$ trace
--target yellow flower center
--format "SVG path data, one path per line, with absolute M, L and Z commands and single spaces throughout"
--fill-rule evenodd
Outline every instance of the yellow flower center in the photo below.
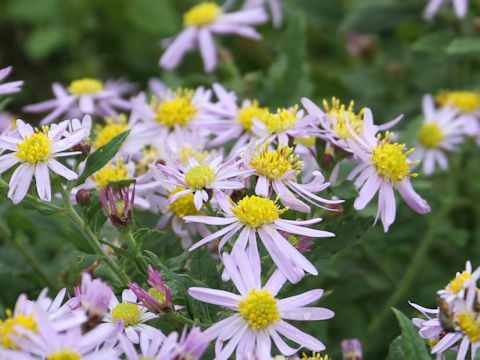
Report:
M 19 314 L 12 318 L 12 312 L 9 310 L 7 310 L 7 319 L 0 321 L 0 333 L 1 337 L 0 339 L 0 343 L 4 348 L 13 349 L 18 349 L 17 345 L 10 339 L 10 334 L 21 335 L 13 327 L 20 326 L 33 332 L 38 332 L 37 326 L 35 321 L 32 315 L 27 316 Z
M 193 7 L 183 15 L 184 26 L 198 26 L 198 27 L 210 24 L 214 22 L 222 13 L 221 8 L 214 2 L 203 2 Z
M 315 146 L 316 138 L 315 136 L 311 136 L 307 138 L 294 138 L 294 140 L 297 144 L 301 144 L 307 147 Z
M 66 350 L 59 350 L 61 351 L 56 351 L 51 354 L 51 355 L 47 357 L 47 360 L 80 360 L 83 356 L 79 353 L 74 351 Z
M 269 199 L 253 195 L 254 196 L 246 196 L 238 202 L 238 205 L 231 209 L 240 222 L 241 222 L 255 229 L 263 225 L 272 223 L 279 218 L 279 216 L 289 209 L 287 207 L 281 210 L 278 207 L 275 202 Z
M 358 134 L 362 132 L 363 128 L 363 116 L 364 108 L 357 114 L 355 114 L 354 109 L 354 101 L 350 102 L 348 108 L 343 104 L 341 104 L 339 99 L 333 97 L 330 106 L 326 100 L 323 100 L 323 104 L 326 114 L 330 115 L 331 120 L 334 121 L 332 128 L 339 138 L 343 139 L 351 137 L 351 133 L 347 125 L 346 118 L 347 120 L 346 113 L 347 114 L 350 125 L 353 131 Z
M 404 180 L 407 176 L 412 177 L 417 175 L 410 172 L 409 167 L 415 163 L 409 163 L 407 160 L 407 155 L 411 153 L 414 149 L 411 149 L 405 152 L 403 151 L 405 144 L 392 143 L 393 133 L 386 133 L 385 139 L 381 140 L 374 150 L 371 159 L 376 168 L 377 173 L 384 177 L 385 179 L 393 184 L 396 184 Z M 380 133 L 377 138 L 380 140 Z
M 45 161 L 50 157 L 51 153 L 51 140 L 48 136 L 49 127 L 45 126 L 40 132 L 37 128 L 35 133 L 29 136 L 25 136 L 25 140 L 21 143 L 20 142 L 16 143 L 18 150 L 14 155 L 25 161 L 35 164 L 40 161 Z
M 460 108 L 463 112 L 467 113 L 472 112 L 476 110 L 480 107 L 480 93 L 472 91 L 450 91 L 452 92 L 443 91 L 438 94 L 435 99 L 439 105 L 443 106 L 449 103 L 454 107 Z
M 206 160 L 207 156 L 209 155 L 208 151 L 202 151 L 193 149 L 191 146 L 187 146 L 185 147 L 179 151 L 178 156 L 178 160 L 184 165 L 186 165 L 189 161 L 189 157 L 193 157 L 200 163 L 201 163 Z
M 140 322 L 140 316 L 141 316 L 138 305 L 131 303 L 120 303 L 111 311 L 111 315 L 114 322 L 118 320 L 123 320 L 125 327 L 136 325 Z
M 288 109 L 278 109 L 275 114 L 269 113 L 260 119 L 265 125 L 268 131 L 273 134 L 278 134 L 286 130 L 293 128 L 297 124 L 299 120 L 296 114 L 298 109 L 298 105 Z
M 238 116 L 238 120 L 242 126 L 246 131 L 251 132 L 251 128 L 253 125 L 253 118 L 260 120 L 264 118 L 269 115 L 269 111 L 268 107 L 260 107 L 258 100 L 253 100 L 253 102 L 250 102 L 240 110 Z
M 422 123 L 422 125 L 419 133 L 418 138 L 419 143 L 428 148 L 436 148 L 444 138 L 442 130 L 438 124 L 431 122 L 433 123 Z
M 158 151 L 153 146 L 147 147 L 149 148 L 143 147 L 142 150 L 142 157 L 137 162 L 136 166 L 138 170 L 139 175 L 143 174 L 147 172 L 149 168 L 149 165 L 154 163 L 153 162 L 157 159 L 158 153 Z
M 158 99 L 154 97 L 152 100 L 152 105 L 156 110 L 156 121 L 169 128 L 173 128 L 175 125 L 184 126 L 193 119 L 197 112 L 197 109 L 195 105 L 191 103 L 194 94 L 193 90 L 185 89 L 179 89 L 175 92 L 175 96 L 172 100 L 165 99 L 160 103 Z
M 101 125 L 97 125 L 96 134 L 96 138 L 93 143 L 94 147 L 98 148 L 106 144 L 116 136 L 122 133 L 128 129 L 127 120 L 125 115 L 121 114 L 118 118 L 118 122 L 117 123 L 113 117 L 109 117 L 105 118 L 106 124 L 103 128 Z
M 200 165 L 193 167 L 186 173 L 185 177 L 185 181 L 188 187 L 195 190 L 199 190 L 203 188 L 212 184 L 215 180 L 215 174 L 212 168 L 208 165 Z
M 302 356 L 301 360 L 329 360 L 329 359 L 328 355 L 322 356 L 318 353 L 314 351 L 315 352 L 312 352 L 311 356 L 308 356 L 306 353 L 302 352 Z M 344 358 L 349 358 L 347 353 L 347 356 Z
M 296 154 L 292 154 L 294 149 L 292 147 L 279 145 L 275 151 L 268 151 L 269 142 L 267 142 L 261 147 L 257 146 L 257 154 L 252 157 L 249 163 L 250 167 L 256 170 L 259 175 L 263 175 L 270 179 L 280 179 L 289 172 L 296 171 L 291 177 L 298 175 L 303 166 L 303 162 L 299 160 L 300 156 Z
M 161 304 L 166 302 L 166 297 L 164 293 L 157 289 L 152 287 L 152 288 L 149 289 L 148 292 L 151 296 Z
M 438 342 L 438 340 L 430 339 L 429 341 L 429 345 L 432 349 Z
M 124 163 L 123 159 L 119 159 L 114 166 L 110 163 L 105 166 L 100 170 L 90 177 L 101 187 L 105 187 L 111 182 L 116 182 L 122 180 L 128 179 L 127 172 L 127 167 Z
M 266 290 L 257 290 L 253 288 L 245 299 L 238 303 L 238 307 L 241 314 L 249 323 L 253 330 L 256 330 L 264 328 L 273 323 L 279 319 L 279 311 L 276 304 L 277 302 L 275 298 Z
M 72 81 L 70 85 L 67 90 L 73 95 L 80 96 L 86 94 L 92 95 L 97 93 L 103 90 L 104 86 L 102 82 L 96 79 L 90 78 L 84 78 Z
M 464 289 L 464 285 L 465 281 L 469 280 L 472 276 L 469 272 L 465 271 L 464 271 L 460 274 L 459 274 L 452 280 L 449 283 L 445 288 L 447 290 L 452 292 L 457 293 Z
M 470 313 L 460 313 L 455 316 L 458 324 L 462 330 L 468 337 L 471 343 L 480 341 L 480 322 Z
M 189 194 L 181 196 L 173 203 L 169 204 L 168 208 L 180 218 L 189 215 L 201 215 L 202 213 L 196 210 L 194 202 L 194 197 L 193 193 L 189 193 Z M 168 195 L 170 196 L 180 191 L 186 190 L 184 188 L 178 187 Z

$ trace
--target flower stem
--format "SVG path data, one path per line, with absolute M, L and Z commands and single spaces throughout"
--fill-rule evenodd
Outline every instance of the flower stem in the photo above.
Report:
M 173 319 L 186 325 L 193 326 L 195 325 L 203 327 L 207 327 L 210 325 L 206 324 L 200 323 L 186 317 L 180 313 L 176 311 L 175 311 L 166 315 L 166 317 L 168 317 L 173 318 Z
M 135 254 L 135 256 L 138 262 L 142 265 L 143 269 L 140 269 L 146 274 L 147 272 L 148 264 L 144 257 L 142 256 L 141 252 L 141 248 L 135 239 L 130 229 L 127 231 L 123 232 L 124 235 L 127 240 L 128 246 Z
M 130 281 L 124 272 L 112 258 L 106 252 L 102 247 L 99 241 L 95 235 L 78 214 L 73 207 L 70 200 L 70 195 L 64 187 L 60 187 L 65 206 L 66 215 L 70 220 L 84 236 L 87 241 L 93 250 L 100 256 L 100 260 L 104 259 L 107 265 L 117 277 L 121 283 L 125 284 Z

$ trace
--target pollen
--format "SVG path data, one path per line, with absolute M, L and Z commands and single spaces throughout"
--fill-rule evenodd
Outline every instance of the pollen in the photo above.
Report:
M 316 137 L 314 136 L 309 136 L 311 137 L 303 138 L 294 138 L 295 143 L 305 145 L 303 146 L 309 147 L 314 146 L 316 142 Z
M 339 138 L 343 139 L 351 137 L 351 133 L 347 125 L 347 117 L 351 127 L 353 131 L 357 134 L 361 133 L 363 129 L 363 116 L 364 108 L 357 114 L 355 113 L 354 108 L 354 101 L 350 101 L 348 108 L 343 104 L 341 104 L 340 100 L 334 97 L 333 97 L 331 101 L 331 105 L 329 105 L 327 101 L 323 99 L 323 104 L 326 114 L 328 114 L 333 122 L 332 125 L 332 130 L 336 133 Z
M 194 197 L 193 192 L 185 195 L 181 196 L 173 203 L 169 204 L 168 208 L 180 218 L 189 215 L 201 215 L 202 213 L 196 210 L 194 202 Z M 172 191 L 169 195 L 169 197 L 178 192 L 186 189 L 179 187 Z
M 296 154 L 293 154 L 293 148 L 288 146 L 279 145 L 274 151 L 268 151 L 269 143 L 268 141 L 262 146 L 257 145 L 257 154 L 252 157 L 249 163 L 250 167 L 256 170 L 257 173 L 273 180 L 282 179 L 283 176 L 288 173 L 293 172 L 289 178 L 289 179 L 299 174 L 303 166 L 303 162 L 299 160 L 300 156 Z
M 90 177 L 101 187 L 105 187 L 111 182 L 115 182 L 127 179 L 128 178 L 127 173 L 127 167 L 124 163 L 124 161 L 121 157 L 114 166 L 110 163 L 105 166 L 100 170 Z
M 172 95 L 174 95 L 173 99 L 165 99 L 160 103 L 158 99 L 154 97 L 151 104 L 155 110 L 156 114 L 155 120 L 161 124 L 171 129 L 176 125 L 183 126 L 187 125 L 195 116 L 197 112 L 196 106 L 191 102 L 194 94 L 193 90 L 189 89 L 179 89 Z
M 124 322 L 124 326 L 126 327 L 135 325 L 139 323 L 141 319 L 140 318 L 141 315 L 139 309 L 138 305 L 131 303 L 119 303 L 116 307 L 112 309 L 111 314 L 113 321 L 121 320 Z
M 450 91 L 452 92 L 445 91 L 441 91 L 435 98 L 435 99 L 439 105 L 443 106 L 447 104 L 451 104 L 454 107 L 460 108 L 463 112 L 468 113 L 472 112 L 476 110 L 480 107 L 480 93 L 473 91 Z
M 417 175 L 415 173 L 411 173 L 409 167 L 418 162 L 408 163 L 407 157 L 413 150 L 412 148 L 404 153 L 405 144 L 392 143 L 393 133 L 387 132 L 383 140 L 380 140 L 380 134 L 378 135 L 379 143 L 374 150 L 371 159 L 376 168 L 377 173 L 392 184 L 396 184 L 403 181 L 405 177 L 413 177 Z
M 472 275 L 468 272 L 464 271 L 460 274 L 459 274 L 452 280 L 449 283 L 445 288 L 447 290 L 454 293 L 457 293 L 464 289 L 464 285 L 467 280 L 471 279 Z
M 189 146 L 185 146 L 185 147 L 181 149 L 178 153 L 178 160 L 184 165 L 188 164 L 190 156 L 194 158 L 200 163 L 204 162 L 209 154 L 208 151 L 204 151 L 196 150 L 193 147 Z
M 222 14 L 221 8 L 214 2 L 203 2 L 193 7 L 184 14 L 183 17 L 184 26 L 195 26 L 199 27 L 207 25 L 215 22 L 218 17 Z
M 73 80 L 67 90 L 73 95 L 80 96 L 86 94 L 93 95 L 103 90 L 104 86 L 102 82 L 96 79 L 90 78 L 81 78 L 83 79 Z
M 215 173 L 213 169 L 208 165 L 199 165 L 193 167 L 186 173 L 185 177 L 185 181 L 188 187 L 195 190 L 199 190 L 203 188 L 212 184 L 215 180 Z
M 93 144 L 96 148 L 98 148 L 106 144 L 116 136 L 122 133 L 128 129 L 127 120 L 125 114 L 120 114 L 117 121 L 115 121 L 114 117 L 109 117 L 105 118 L 106 124 L 105 126 L 97 125 L 96 132 L 96 138 Z
M 257 290 L 253 288 L 245 299 L 238 303 L 238 307 L 241 314 L 255 331 L 262 329 L 279 320 L 279 311 L 277 307 L 277 301 L 269 291 L 263 289 L 261 290 Z
M 233 213 L 235 214 L 239 221 L 255 229 L 263 225 L 272 223 L 279 218 L 279 216 L 289 209 L 287 207 L 283 209 L 279 209 L 275 202 L 269 199 L 253 195 L 254 196 L 246 196 L 237 203 L 239 204 L 232 209 Z
M 328 355 L 322 356 L 318 353 L 314 351 L 315 352 L 312 352 L 311 356 L 308 356 L 306 353 L 302 352 L 302 356 L 301 360 L 329 360 L 329 359 Z M 346 359 L 351 359 L 349 358 L 347 353 Z M 353 358 L 355 357 L 350 357 Z
M 7 319 L 0 321 L 0 332 L 1 336 L 0 341 L 1 345 L 5 348 L 12 349 L 18 349 L 17 345 L 10 339 L 10 334 L 20 335 L 15 329 L 15 327 L 19 326 L 29 330 L 33 332 L 38 332 L 37 326 L 35 321 L 32 315 L 27 316 L 19 314 L 12 318 L 12 314 L 11 310 L 7 310 Z
M 82 356 L 81 354 L 75 351 L 65 350 L 59 350 L 61 351 L 56 351 L 51 354 L 51 355 L 47 357 L 47 360 L 79 360 L 83 357 Z
M 51 140 L 48 136 L 49 126 L 44 126 L 41 131 L 37 129 L 34 134 L 25 136 L 25 141 L 16 143 L 18 150 L 14 155 L 22 160 L 35 164 L 38 162 L 47 160 L 51 154 Z
M 149 289 L 148 292 L 153 298 L 161 304 L 167 303 L 166 302 L 166 295 L 156 288 L 153 287 Z
M 252 102 L 248 102 L 238 113 L 238 120 L 242 126 L 246 131 L 251 133 L 251 128 L 253 125 L 253 118 L 260 120 L 264 118 L 269 115 L 269 107 L 260 107 L 258 100 L 253 100 Z
M 419 143 L 425 147 L 430 148 L 435 148 L 441 143 L 444 138 L 443 132 L 439 125 L 435 123 L 431 122 L 432 123 L 422 123 L 422 125 L 419 133 L 418 138 Z
M 278 134 L 293 128 L 297 124 L 299 120 L 296 114 L 298 110 L 298 106 L 295 106 L 288 109 L 277 109 L 277 113 L 270 113 L 265 116 L 260 120 L 264 123 L 268 131 L 273 134 Z
M 462 330 L 468 337 L 471 343 L 480 341 L 480 322 L 470 313 L 460 313 L 455 316 L 458 324 Z

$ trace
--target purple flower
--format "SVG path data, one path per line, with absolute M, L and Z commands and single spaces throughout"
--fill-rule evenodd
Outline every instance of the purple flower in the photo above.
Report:
M 106 186 L 101 190 L 100 199 L 104 209 L 114 226 L 125 229 L 131 225 L 135 195 L 135 184 L 133 184 L 132 188 L 121 185 L 118 185 L 118 189 L 113 185 Z
M 429 21 L 433 19 L 437 13 L 442 7 L 446 5 L 447 2 L 451 2 L 448 0 L 430 0 L 426 7 L 424 11 L 424 16 L 425 20 Z M 457 17 L 461 19 L 465 17 L 467 13 L 468 7 L 468 0 L 451 0 L 451 1 L 453 4 L 455 12 Z
M 280 0 L 246 0 L 241 9 L 248 9 L 257 8 L 268 4 L 270 11 L 272 15 L 272 19 L 274 27 L 277 28 L 281 27 L 282 23 L 283 16 L 282 9 L 282 5 Z
M 258 40 L 261 36 L 251 25 L 261 24 L 267 21 L 268 16 L 263 8 L 256 8 L 230 13 L 224 13 L 224 10 L 214 2 L 205 1 L 195 6 L 183 15 L 184 30 L 172 40 L 167 49 L 160 60 L 160 66 L 168 69 L 172 69 L 178 66 L 182 60 L 185 53 L 190 50 L 195 49 L 198 45 L 204 64 L 205 72 L 211 72 L 216 68 L 217 62 L 217 53 L 213 34 L 234 34 Z
M 357 339 L 345 339 L 347 340 L 343 340 L 341 344 L 343 357 L 344 360 L 363 360 L 362 346 L 359 340 Z
M 21 91 L 20 87 L 24 84 L 24 81 L 15 81 L 6 83 L 0 85 L 0 95 L 3 95 L 15 93 Z M 14 67 L 10 66 L 0 70 L 0 82 L 4 80 L 5 78 L 9 76 Z
M 170 312 L 175 311 L 172 300 L 170 290 L 163 281 L 163 279 L 157 271 L 153 269 L 151 265 L 148 265 L 148 270 L 149 278 L 148 283 L 151 287 L 148 291 L 144 290 L 136 283 L 129 283 L 128 286 L 134 293 L 142 304 L 152 312 L 158 315 L 162 315 Z

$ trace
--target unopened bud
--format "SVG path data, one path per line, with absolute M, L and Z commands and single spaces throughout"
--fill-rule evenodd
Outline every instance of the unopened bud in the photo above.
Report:
M 332 153 L 330 152 L 325 152 L 322 156 L 320 161 L 321 161 L 322 168 L 327 169 L 331 169 L 334 161 L 334 157 Z
M 344 210 L 343 205 L 339 203 L 337 204 L 329 204 L 328 206 L 328 210 L 331 217 L 337 217 L 343 214 Z
M 480 17 L 474 17 L 472 20 L 472 24 L 474 28 L 478 31 L 480 31 Z
M 82 154 L 78 154 L 77 156 L 80 160 L 84 160 L 90 153 L 91 147 L 91 145 L 89 141 L 84 141 L 72 147 L 72 150 L 80 152 Z
M 357 339 L 345 339 L 347 340 L 343 340 L 341 344 L 343 357 L 344 360 L 361 360 L 363 359 L 362 348 L 360 341 Z
M 404 77 L 405 73 L 405 66 L 404 62 L 397 60 L 394 61 L 389 64 L 388 68 L 388 72 L 391 77 L 396 80 L 400 80 Z
M 81 206 L 86 206 L 90 203 L 92 196 L 93 195 L 91 191 L 87 189 L 82 189 L 78 190 L 75 197 L 77 204 L 79 204 Z

